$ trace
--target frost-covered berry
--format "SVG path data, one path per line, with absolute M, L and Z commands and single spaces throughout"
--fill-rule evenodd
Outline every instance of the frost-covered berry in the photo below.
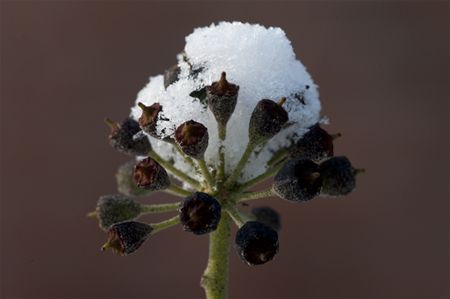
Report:
M 165 69 L 164 76 L 164 87 L 166 88 L 178 80 L 178 77 L 180 73 L 180 69 L 178 65 L 174 65 L 166 70 Z
M 148 154 L 151 149 L 151 145 L 147 137 L 141 137 L 139 133 L 141 130 L 138 123 L 134 119 L 130 118 L 125 119 L 122 124 L 115 123 L 111 120 L 106 118 L 105 121 L 107 125 L 111 127 L 111 132 L 109 136 L 109 139 L 111 146 L 120 152 L 131 155 L 144 156 Z
M 286 99 L 284 97 L 279 103 L 266 99 L 259 101 L 253 111 L 250 119 L 249 128 L 249 138 L 251 142 L 258 144 L 263 142 L 271 138 L 277 134 L 283 127 L 289 119 L 288 113 L 286 111 L 282 106 Z
M 191 120 L 186 122 L 185 122 L 178 127 L 175 132 L 175 139 L 178 144 L 184 153 L 189 156 L 198 159 L 203 159 L 204 154 L 208 146 L 208 142 L 209 138 L 208 131 L 206 127 L 200 123 Z
M 251 210 L 251 213 L 255 216 L 256 220 L 265 224 L 271 227 L 277 231 L 281 229 L 281 218 L 278 212 L 270 207 L 256 207 Z
M 218 123 L 222 126 L 226 126 L 227 123 L 234 111 L 236 106 L 238 96 L 239 86 L 228 82 L 226 79 L 226 73 L 223 71 L 219 80 L 206 87 L 207 100 L 209 109 L 211 110 L 214 116 Z
M 263 264 L 273 259 L 279 249 L 278 234 L 274 229 L 260 222 L 254 221 L 247 222 L 236 232 L 235 245 L 237 252 L 243 261 L 250 265 L 258 265 Z
M 98 201 L 95 213 L 99 221 L 99 225 L 103 230 L 107 230 L 112 224 L 134 219 L 140 215 L 141 211 L 140 204 L 136 203 L 132 198 L 119 194 L 113 195 L 105 195 L 100 197 Z
M 133 221 L 127 221 L 112 225 L 108 231 L 108 239 L 106 243 L 102 246 L 102 251 L 111 248 L 116 253 L 123 256 L 135 252 L 144 242 L 150 235 L 153 229 L 150 225 L 144 223 Z
M 321 163 L 319 167 L 319 171 L 321 175 L 323 182 L 322 187 L 321 194 L 326 195 L 333 196 L 337 196 L 349 194 L 350 192 L 354 190 L 356 183 L 355 177 L 357 173 L 357 170 L 353 168 L 350 162 L 347 157 L 341 156 L 336 156 L 338 157 L 333 157 Z
M 133 177 L 138 187 L 153 191 L 161 190 L 165 189 L 169 187 L 171 183 L 168 175 L 165 169 L 161 165 L 151 158 L 150 157 L 140 161 L 135 167 Z
M 333 140 L 341 134 L 332 135 L 328 134 L 327 130 L 322 129 L 319 124 L 316 124 L 310 128 L 308 132 L 303 135 L 290 149 L 290 156 L 294 158 L 302 157 L 311 159 L 312 160 L 318 162 L 326 158 L 333 156 Z
M 122 194 L 133 197 L 134 196 L 141 196 L 148 195 L 149 191 L 138 187 L 134 179 L 133 179 L 135 164 L 136 166 L 136 161 L 132 160 L 125 163 L 121 165 L 118 169 L 116 174 L 117 190 Z
M 153 103 L 152 105 L 148 106 L 147 106 L 142 103 L 138 103 L 138 106 L 142 109 L 142 113 L 139 119 L 139 124 L 143 131 L 156 138 L 159 138 L 159 134 L 158 136 L 156 129 L 157 123 L 159 119 L 159 115 L 162 110 L 163 107 L 158 103 Z
M 218 226 L 221 216 L 221 205 L 215 198 L 205 193 L 197 192 L 184 199 L 181 205 L 179 212 L 181 222 L 185 231 L 189 231 L 199 235 L 214 231 Z
M 322 178 L 319 170 L 319 166 L 311 160 L 303 158 L 297 158 L 299 159 L 292 160 L 286 163 L 283 167 L 276 175 L 273 182 L 273 189 L 281 198 L 292 201 L 307 201 L 319 194 L 322 186 Z

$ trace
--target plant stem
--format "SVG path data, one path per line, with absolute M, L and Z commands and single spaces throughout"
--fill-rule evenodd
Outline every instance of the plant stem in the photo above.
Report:
M 276 166 L 271 168 L 262 174 L 240 185 L 238 189 L 240 190 L 244 190 L 263 181 L 268 178 L 272 177 L 273 176 L 282 168 L 283 164 L 280 164 Z
M 155 223 L 150 224 L 153 228 L 152 234 L 155 234 L 165 229 L 173 226 L 179 223 L 180 221 L 179 215 L 177 215 L 173 217 L 161 222 Z
M 141 204 L 141 213 L 144 214 L 164 213 L 165 212 L 176 211 L 180 205 L 180 202 L 174 202 L 176 203 L 160 204 Z
M 228 178 L 224 185 L 227 187 L 233 185 L 240 174 L 242 170 L 245 166 L 254 149 L 256 145 L 255 143 L 249 142 L 247 145 L 246 149 L 237 165 L 231 174 Z
M 240 227 L 246 223 L 244 222 L 250 221 L 251 219 L 249 216 L 239 211 L 236 205 L 232 204 L 227 206 L 226 211 L 231 217 L 237 226 Z
M 219 160 L 220 162 L 218 170 L 218 175 L 217 177 L 220 185 L 222 184 L 225 177 L 225 155 L 223 142 L 225 141 L 226 135 L 226 125 L 224 126 L 220 124 L 218 124 L 218 133 L 220 141 L 219 152 Z
M 208 168 L 204 159 L 199 159 L 198 162 L 199 166 L 204 177 L 205 178 L 209 188 L 212 192 L 212 188 L 214 187 L 215 183 L 210 172 L 209 172 Z
M 181 187 L 174 184 L 171 184 L 167 190 L 166 188 L 166 191 L 171 193 L 175 195 L 178 195 L 184 197 L 188 196 L 192 194 L 193 193 L 185 189 L 181 188 Z
M 193 168 L 193 169 L 197 171 L 197 166 L 192 158 L 185 154 L 177 143 L 174 143 L 173 145 L 178 152 L 188 164 L 190 164 Z
M 265 198 L 274 195 L 274 193 L 272 189 L 268 189 L 268 190 L 252 192 L 243 193 L 236 197 L 235 200 L 238 202 L 251 200 L 256 199 Z
M 230 216 L 226 213 L 222 213 L 220 222 L 217 229 L 210 234 L 209 249 L 209 257 L 207 266 L 202 276 L 200 285 L 204 288 L 207 299 L 226 299 L 228 291 L 229 254 L 230 240 Z
M 193 187 L 200 189 L 201 187 L 200 183 L 185 173 L 175 167 L 169 162 L 161 158 L 157 153 L 152 150 L 149 152 L 149 156 L 159 163 L 161 165 L 167 170 L 180 179 L 185 181 L 188 183 Z

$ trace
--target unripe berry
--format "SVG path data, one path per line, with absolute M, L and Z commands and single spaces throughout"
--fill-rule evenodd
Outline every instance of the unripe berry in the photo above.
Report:
M 151 158 L 150 157 L 140 161 L 135 167 L 133 177 L 138 186 L 138 187 L 153 191 L 161 190 L 165 189 L 169 187 L 171 183 L 168 175 L 165 169 L 161 165 Z
M 221 217 L 221 205 L 215 198 L 205 193 L 200 192 L 196 192 L 186 198 L 181 205 L 179 212 L 181 222 L 185 231 L 189 231 L 199 235 L 215 231 L 218 225 Z
M 183 152 L 187 155 L 196 159 L 203 159 L 206 150 L 208 146 L 209 137 L 207 128 L 200 123 L 191 120 L 182 124 L 176 129 L 175 134 L 175 139 L 178 144 Z
M 180 68 L 177 66 L 179 65 L 174 65 L 166 70 L 165 69 L 164 76 L 164 86 L 167 90 L 167 87 L 178 80 L 178 77 L 180 73 Z
M 284 110 L 282 106 L 286 99 L 282 98 L 278 103 L 271 100 L 265 99 L 258 102 L 252 113 L 249 124 L 249 134 L 250 142 L 254 143 L 259 144 L 271 138 L 277 134 L 289 120 L 288 113 Z
M 131 118 L 127 118 L 121 125 L 118 124 L 109 119 L 105 119 L 106 124 L 111 127 L 111 132 L 109 136 L 111 146 L 120 152 L 131 155 L 146 156 L 151 149 L 151 145 L 147 137 L 142 135 L 138 134 L 141 130 L 138 123 Z
M 120 193 L 131 197 L 136 196 L 141 196 L 148 195 L 149 191 L 138 187 L 133 177 L 134 173 L 134 169 L 137 162 L 133 160 L 121 165 L 118 169 L 116 175 L 117 188 Z
M 354 190 L 356 183 L 355 177 L 358 171 L 352 167 L 351 163 L 346 157 L 342 156 L 333 157 L 321 163 L 319 167 L 319 171 L 323 180 L 321 194 L 325 195 L 334 196 L 346 195 L 347 194 Z
M 101 229 L 106 230 L 113 224 L 125 221 L 134 219 L 140 215 L 141 211 L 141 206 L 132 199 L 126 196 L 119 194 L 114 195 L 109 195 L 101 196 L 98 201 L 95 213 L 99 221 L 99 225 Z
M 206 87 L 206 91 L 208 106 L 211 111 L 215 117 L 216 120 L 220 125 L 225 126 L 230 118 L 234 111 L 236 106 L 239 88 L 237 85 L 230 83 L 226 80 L 226 73 L 222 72 L 220 80 L 211 84 L 211 85 Z
M 327 130 L 322 129 L 319 124 L 316 124 L 310 128 L 308 132 L 303 135 L 290 149 L 290 156 L 293 158 L 297 158 L 301 157 L 310 159 L 314 161 L 319 162 L 324 159 L 333 156 L 333 140 L 341 135 L 340 134 L 332 135 L 328 134 Z
M 247 222 L 236 232 L 235 245 L 237 252 L 241 259 L 249 265 L 258 265 L 263 264 L 273 259 L 279 249 L 278 234 L 274 229 L 260 222 L 254 221 Z
M 140 118 L 139 119 L 139 124 L 143 131 L 156 138 L 160 138 L 160 137 L 157 133 L 157 131 L 156 126 L 160 116 L 159 115 L 163 108 L 159 103 L 155 103 L 150 106 L 147 106 L 140 102 L 139 101 L 138 106 L 142 109 L 142 113 Z
M 322 186 L 322 178 L 319 171 L 319 165 L 308 159 L 300 158 L 287 162 L 274 178 L 273 189 L 281 198 L 292 201 L 307 201 L 319 194 Z
M 102 246 L 102 251 L 103 251 L 109 248 L 113 249 L 114 252 L 120 255 L 124 256 L 134 252 L 139 248 L 150 235 L 153 229 L 150 225 L 143 223 L 132 221 L 127 221 L 112 225 L 108 231 L 108 239 L 106 243 Z
M 251 210 L 251 212 L 255 217 L 257 221 L 265 224 L 278 231 L 279 230 L 281 229 L 281 219 L 279 213 L 275 210 L 270 207 L 256 207 Z

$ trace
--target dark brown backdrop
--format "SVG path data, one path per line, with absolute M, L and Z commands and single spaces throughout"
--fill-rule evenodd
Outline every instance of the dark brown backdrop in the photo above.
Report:
M 85 214 L 94 207 L 98 195 L 115 191 L 114 171 L 126 158 L 110 149 L 106 140 L 107 129 L 101 121 L 105 115 L 119 120 L 127 114 L 137 92 L 147 81 L 148 76 L 159 73 L 175 61 L 175 55 L 184 47 L 184 37 L 195 27 L 222 20 L 239 20 L 283 27 L 292 42 L 296 52 L 320 86 L 324 114 L 332 119 L 330 131 L 344 133 L 336 145 L 337 154 L 347 154 L 356 165 L 367 168 L 367 173 L 358 179 L 358 189 L 348 197 L 334 200 L 318 199 L 306 205 L 294 205 L 276 198 L 270 203 L 284 215 L 280 252 L 276 260 L 262 267 L 248 268 L 231 252 L 231 298 L 364 298 L 450 298 L 449 195 L 449 40 L 449 3 L 286 3 L 195 3 L 53 2 L 2 2 L 1 10 L 1 298 L 201 298 L 203 294 L 198 284 L 207 256 L 207 237 L 197 237 L 175 228 L 154 237 L 137 253 L 125 258 L 98 251 L 105 236 Z M 173 201 L 170 197 L 159 193 L 147 201 Z

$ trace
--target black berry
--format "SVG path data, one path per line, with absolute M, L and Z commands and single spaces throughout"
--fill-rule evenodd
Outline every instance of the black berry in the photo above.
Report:
M 243 261 L 250 265 L 258 265 L 263 264 L 273 259 L 273 258 L 277 253 L 279 248 L 278 233 L 272 228 L 260 222 L 254 221 L 249 221 L 244 224 L 237 232 L 235 240 L 235 244 L 237 252 Z
M 130 198 L 123 195 L 118 194 L 114 195 L 108 195 L 102 196 L 98 199 L 96 210 L 96 215 L 99 221 L 99 225 L 103 230 L 107 230 L 111 225 L 128 220 L 132 220 L 139 216 L 141 212 L 140 205 Z
M 111 128 L 111 132 L 109 136 L 109 139 L 111 146 L 120 152 L 131 155 L 146 156 L 151 149 L 151 145 L 147 137 L 139 134 L 141 130 L 138 123 L 131 118 L 127 118 L 122 124 L 118 124 L 106 118 L 105 121 Z
M 153 191 L 162 190 L 167 188 L 171 185 L 170 180 L 166 171 L 161 165 L 151 158 L 150 157 L 140 161 L 135 167 L 133 177 L 138 187 Z
M 349 193 L 354 190 L 356 182 L 355 178 L 357 170 L 353 168 L 350 162 L 346 157 L 342 156 L 333 157 L 321 163 L 319 167 L 319 171 L 321 175 L 323 182 L 321 193 L 324 195 L 335 196 L 345 195 Z
M 199 235 L 214 231 L 218 226 L 221 216 L 221 205 L 215 198 L 205 193 L 197 192 L 184 199 L 179 211 L 180 219 L 185 231 L 189 231 Z
M 139 101 L 138 106 L 142 109 L 142 113 L 140 118 L 139 119 L 139 124 L 143 131 L 156 138 L 160 138 L 160 137 L 157 133 L 157 128 L 156 130 L 157 123 L 159 119 L 159 115 L 163 108 L 159 103 L 155 103 L 150 106 L 147 106 L 140 102 Z
M 206 87 L 206 91 L 208 107 L 212 112 L 215 118 L 220 125 L 225 126 L 230 118 L 234 111 L 236 106 L 239 88 L 237 85 L 230 83 L 226 80 L 226 73 L 222 72 L 220 79 L 216 82 L 214 82 L 209 86 Z
M 200 123 L 191 120 L 182 124 L 176 129 L 175 134 L 175 139 L 178 144 L 184 153 L 187 155 L 197 159 L 203 159 L 204 154 L 208 146 L 209 137 L 207 128 Z
M 252 113 L 249 124 L 249 135 L 250 141 L 254 143 L 259 144 L 271 138 L 279 132 L 284 126 L 287 122 L 289 118 L 287 113 L 282 106 L 286 98 L 282 98 L 278 104 L 272 100 L 264 99 L 258 102 Z
M 256 207 L 251 210 L 251 213 L 255 216 L 256 220 L 265 224 L 278 231 L 279 230 L 281 229 L 281 219 L 279 213 L 270 207 Z
M 132 253 L 138 249 L 150 235 L 153 229 L 150 225 L 143 223 L 132 221 L 127 221 L 112 225 L 108 231 L 108 238 L 107 242 L 103 245 L 102 250 L 103 251 L 109 248 L 113 249 L 113 251 L 122 256 Z
M 116 175 L 117 188 L 120 193 L 131 197 L 136 196 L 141 196 L 148 195 L 149 191 L 138 187 L 137 184 L 133 178 L 135 165 L 136 165 L 136 161 L 133 160 L 121 165 L 118 169 Z
M 294 201 L 307 201 L 319 194 L 322 186 L 322 178 L 319 171 L 319 166 L 311 160 L 302 158 L 298 158 L 287 162 L 274 178 L 273 189 L 279 196 L 287 200 Z

